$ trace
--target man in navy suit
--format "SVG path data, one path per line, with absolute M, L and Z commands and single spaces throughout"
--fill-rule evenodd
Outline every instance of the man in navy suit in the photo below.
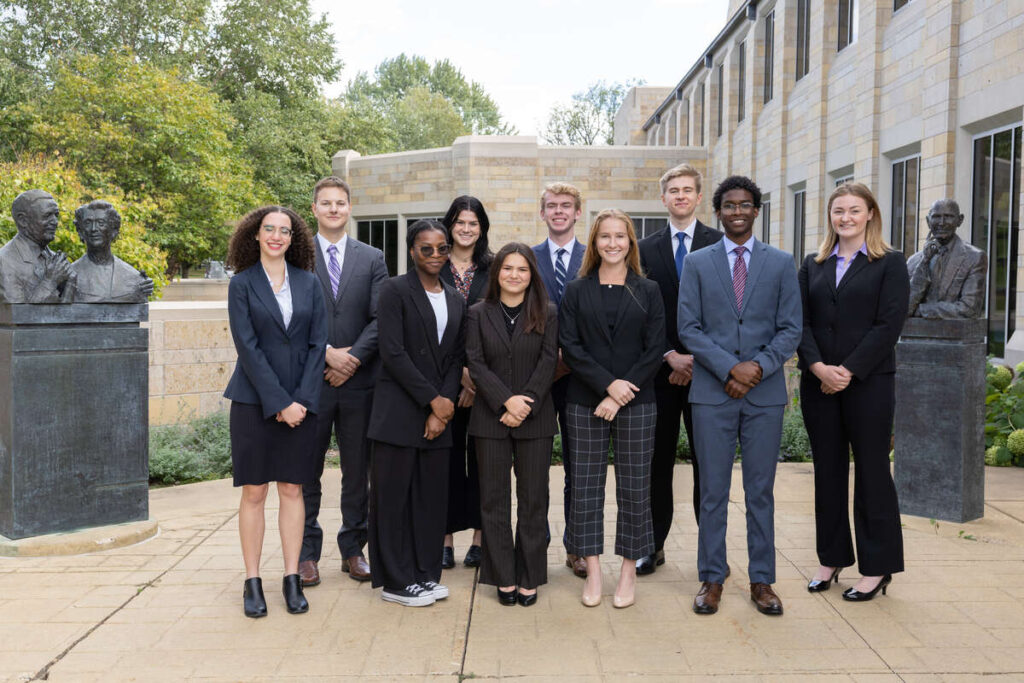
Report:
M 314 188 L 312 211 L 317 221 L 316 250 L 316 274 L 326 302 L 328 326 L 328 338 L 323 367 L 323 383 L 317 420 L 319 462 L 316 482 L 303 488 L 306 520 L 299 570 L 304 585 L 311 586 L 320 583 L 318 562 L 321 556 L 323 532 L 317 520 L 322 496 L 320 478 L 333 430 L 339 446 L 342 475 L 341 507 L 342 524 L 337 536 L 343 571 L 356 581 L 370 581 L 370 569 L 363 553 L 367 540 L 369 462 L 370 452 L 367 434 L 373 390 L 378 368 L 377 300 L 379 285 L 389 277 L 382 252 L 345 234 L 351 210 L 350 189 L 343 179 L 332 176 L 320 180 Z
M 542 193 L 540 203 L 540 216 L 547 226 L 548 238 L 543 242 L 533 247 L 538 263 L 538 267 L 550 299 L 560 307 L 566 284 L 577 276 L 586 248 L 575 238 L 574 227 L 582 212 L 581 192 L 574 186 L 567 183 L 556 182 L 547 185 Z M 564 489 L 564 506 L 565 520 L 569 519 L 571 461 L 569 455 L 569 444 L 566 426 L 566 395 L 569 369 L 562 360 L 560 352 L 554 383 L 551 392 L 558 418 L 565 480 Z M 566 565 L 571 568 L 576 576 L 586 578 L 586 564 L 583 558 L 567 552 Z
M 695 359 L 689 398 L 692 405 L 696 451 L 700 469 L 701 509 L 698 540 L 698 569 L 702 585 L 692 605 L 697 614 L 713 614 L 718 608 L 727 571 L 726 529 L 729 492 L 737 441 L 741 447 L 751 599 L 762 614 L 782 615 L 782 603 L 770 585 L 775 582 L 774 505 L 773 488 L 782 430 L 783 413 L 787 400 L 784 365 L 794 354 L 802 335 L 802 307 L 793 256 L 755 240 L 751 231 L 761 205 L 761 191 L 751 179 L 733 175 L 722 182 L 713 195 L 713 206 L 725 229 L 725 236 L 716 244 L 686 256 L 682 270 L 678 307 L 679 337 Z

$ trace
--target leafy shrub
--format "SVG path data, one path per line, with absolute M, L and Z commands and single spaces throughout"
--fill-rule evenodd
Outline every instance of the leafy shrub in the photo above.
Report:
M 221 478 L 231 475 L 232 470 L 228 413 L 218 412 L 180 424 L 151 427 L 149 441 L 149 480 L 151 485 L 174 485 Z
M 986 464 L 1003 466 L 1010 465 L 1024 466 L 1024 383 L 1019 374 L 1015 376 L 1008 366 L 998 365 L 988 362 L 986 368 L 986 421 L 985 428 Z
M 812 460 L 810 442 L 799 405 L 794 400 L 794 404 L 786 410 L 783 418 L 782 435 L 780 446 L 780 457 L 781 461 L 798 462 L 807 462 Z
M 1010 466 L 1014 461 L 1013 455 L 1006 446 L 993 445 L 986 450 L 985 457 L 985 461 L 986 465 L 995 466 Z

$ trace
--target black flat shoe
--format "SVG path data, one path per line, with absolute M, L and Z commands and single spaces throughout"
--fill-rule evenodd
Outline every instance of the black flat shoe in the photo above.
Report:
M 290 574 L 283 577 L 283 593 L 286 604 L 287 611 L 292 614 L 299 614 L 307 612 L 309 608 L 308 603 L 303 593 L 301 579 L 299 574 Z
M 531 606 L 537 602 L 538 597 L 538 593 L 526 594 L 519 592 L 517 593 L 518 603 L 522 606 L 527 607 Z
M 656 567 L 665 564 L 664 550 L 659 550 L 651 554 L 641 558 L 636 561 L 636 571 L 637 575 L 647 575 L 652 574 L 656 571 Z
M 842 568 L 840 567 L 836 567 L 829 578 L 822 580 L 812 579 L 808 584 L 806 589 L 810 592 L 820 592 L 828 590 L 833 582 L 838 583 L 838 576 Z
M 479 567 L 482 559 L 482 550 L 480 545 L 470 545 L 463 562 L 464 566 L 469 567 Z
M 510 591 L 504 591 L 497 587 L 497 595 L 499 603 L 505 606 L 514 606 L 517 602 L 517 591 L 514 589 Z
M 443 548 L 442 563 L 442 569 L 451 569 L 455 567 L 454 550 L 452 547 L 446 546 Z
M 244 615 L 251 618 L 258 618 L 267 616 L 267 607 L 262 587 L 261 578 L 255 577 L 246 580 L 244 584 L 243 597 Z
M 861 592 L 856 590 L 852 587 L 843 592 L 843 599 L 849 601 L 868 601 L 873 599 L 880 590 L 885 596 L 887 587 L 891 582 L 891 574 L 884 575 L 876 587 L 870 591 L 866 592 Z

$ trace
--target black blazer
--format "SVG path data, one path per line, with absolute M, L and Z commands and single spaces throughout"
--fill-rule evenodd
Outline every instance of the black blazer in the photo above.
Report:
M 510 338 L 506 330 L 504 314 L 497 303 L 482 300 L 468 310 L 466 341 L 467 364 L 478 394 L 473 404 L 468 433 L 476 437 L 529 439 L 553 436 L 557 431 L 553 401 L 550 392 L 557 360 L 558 344 L 557 308 L 553 302 L 548 302 L 544 334 L 522 331 L 522 320 L 518 321 Z M 534 399 L 529 416 L 518 428 L 509 428 L 498 420 L 505 411 L 504 402 L 517 393 Z
M 821 263 L 815 262 L 814 254 L 806 257 L 798 274 L 803 306 L 803 334 L 798 350 L 800 370 L 808 370 L 810 365 L 819 361 L 829 365 L 843 365 L 861 380 L 874 373 L 895 373 L 895 348 L 908 312 L 909 292 L 909 278 L 904 255 L 897 251 L 890 251 L 881 258 L 871 262 L 864 254 L 857 254 L 838 286 L 835 282 L 837 257 L 830 257 Z
M 566 401 L 594 408 L 604 399 L 608 385 L 616 379 L 626 379 L 641 388 L 633 401 L 639 403 L 654 402 L 653 379 L 662 361 L 665 336 L 665 312 L 657 284 L 632 272 L 628 272 L 615 326 L 610 334 L 601 298 L 599 277 L 596 270 L 587 276 L 568 282 L 559 312 L 559 338 L 564 360 L 572 371 Z
M 358 241 L 349 234 L 347 238 L 337 296 L 333 296 L 327 266 L 318 240 L 315 240 L 316 263 L 315 268 L 325 303 L 328 323 L 328 344 L 336 348 L 351 347 L 350 353 L 361 361 L 359 368 L 339 389 L 371 389 L 374 385 L 379 366 L 378 347 L 377 308 L 380 285 L 389 277 L 381 250 Z M 325 402 L 332 388 L 325 380 L 323 389 Z
M 674 256 L 675 246 L 672 241 L 671 225 L 639 241 L 639 251 L 642 267 L 648 278 L 657 283 L 662 297 L 666 318 L 666 342 L 664 353 L 674 350 L 680 353 L 688 353 L 678 337 L 677 313 L 679 286 L 679 279 L 676 272 Z M 723 233 L 697 221 L 694 230 L 689 252 L 693 252 L 722 240 Z
M 315 414 L 319 405 L 327 332 L 325 307 L 320 289 L 313 274 L 287 263 L 287 270 L 292 297 L 293 315 L 286 330 L 280 309 L 264 269 L 257 263 L 232 276 L 229 284 L 228 299 L 229 323 L 238 358 L 235 369 L 224 393 L 225 398 L 242 403 L 260 405 L 265 418 L 269 418 L 296 401 Z
M 466 302 L 467 307 L 476 303 L 484 294 L 488 285 L 489 275 L 489 263 L 487 267 L 478 267 L 474 274 L 473 280 L 471 284 Z M 451 270 L 450 262 L 441 268 L 440 278 L 447 284 L 455 288 L 454 276 Z
M 378 302 L 378 341 L 382 366 L 376 383 L 368 433 L 370 439 L 398 446 L 425 449 L 448 448 L 452 443 L 450 427 L 432 441 L 423 437 L 426 421 L 431 412 L 429 402 L 439 395 L 456 402 L 464 360 L 465 320 L 465 303 L 456 290 L 442 283 L 447 305 L 448 320 L 440 345 L 437 340 L 437 327 L 435 315 L 417 274 L 414 269 L 406 274 L 388 279 L 381 285 Z

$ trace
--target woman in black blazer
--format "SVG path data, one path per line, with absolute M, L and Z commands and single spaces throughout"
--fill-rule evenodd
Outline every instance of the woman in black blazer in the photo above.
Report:
M 635 232 L 631 219 L 621 211 L 609 209 L 599 213 L 592 228 L 578 279 L 566 285 L 559 316 L 559 336 L 564 359 L 572 371 L 567 393 L 568 432 L 572 442 L 572 498 L 568 523 L 568 551 L 585 558 L 588 570 L 581 602 L 594 607 L 601 601 L 601 576 L 599 556 L 603 549 L 603 511 L 609 437 L 614 439 L 617 511 L 615 553 L 623 557 L 621 571 L 613 602 L 615 607 L 627 607 L 634 602 L 636 560 L 653 553 L 654 545 L 649 495 L 656 412 L 653 381 L 664 354 L 664 307 L 657 284 L 642 276 Z
M 895 346 L 908 312 L 909 280 L 904 256 L 887 245 L 881 235 L 882 220 L 877 202 L 868 188 L 860 183 L 847 183 L 837 187 L 829 199 L 827 232 L 817 254 L 806 257 L 799 274 L 804 314 L 803 336 L 799 348 L 802 410 L 813 452 L 815 483 L 816 543 L 820 565 L 807 589 L 813 592 L 827 590 L 842 568 L 854 564 L 854 547 L 848 517 L 849 454 L 852 447 L 855 470 L 854 526 L 861 579 L 842 596 L 851 601 L 870 600 L 890 583 L 892 574 L 903 570 L 903 549 L 900 514 L 888 456 L 894 409 Z
M 476 389 L 467 368 L 464 369 L 454 418 L 451 423 L 453 444 L 450 454 L 447 516 L 442 564 L 445 569 L 455 567 L 453 533 L 467 529 L 473 529 L 473 536 L 463 563 L 468 567 L 481 566 L 481 518 L 478 468 L 474 440 L 467 430 Z M 442 221 L 447 230 L 451 251 L 448 263 L 441 271 L 441 280 L 457 290 L 469 307 L 477 302 L 487 287 L 489 268 L 493 258 L 488 243 L 489 218 L 481 202 L 475 197 L 464 195 L 454 199 Z
M 451 446 L 451 422 L 464 361 L 465 303 L 459 294 L 441 281 L 438 275 L 447 262 L 449 250 L 445 228 L 436 220 L 419 220 L 411 225 L 407 234 L 411 271 L 383 282 L 378 297 L 378 343 L 382 366 L 376 382 L 368 435 L 373 442 L 368 533 L 373 587 L 383 587 L 382 599 L 409 606 L 425 606 L 448 596 L 448 589 L 438 583 L 441 575 L 441 552 L 447 501 L 448 453 Z
M 530 606 L 537 601 L 537 586 L 546 583 L 548 477 L 553 437 L 557 430 L 553 403 L 550 392 L 558 356 L 557 308 L 547 297 L 532 248 L 522 243 L 509 243 L 498 252 L 491 269 L 486 299 L 468 309 L 466 349 L 469 371 L 477 388 L 468 431 L 476 441 L 484 545 L 480 582 L 496 586 L 501 604 Z M 511 485 L 510 470 L 515 469 L 518 518 L 514 537 L 511 525 Z
M 297 571 L 304 526 L 302 487 L 316 477 L 316 419 L 305 419 L 318 408 L 324 357 L 327 336 L 326 311 L 320 288 L 313 273 L 314 250 L 311 232 L 301 218 L 290 209 L 270 205 L 251 212 L 240 221 L 230 241 L 227 262 L 236 272 L 228 287 L 229 324 L 239 360 L 223 396 L 231 400 L 230 421 L 231 450 L 235 486 L 243 487 L 239 512 L 239 529 L 246 574 L 242 606 L 247 617 L 261 617 L 268 614 L 259 571 L 265 524 L 264 507 L 270 481 L 276 481 L 280 503 L 279 528 L 285 567 L 283 590 L 288 612 L 301 613 L 309 610 Z

